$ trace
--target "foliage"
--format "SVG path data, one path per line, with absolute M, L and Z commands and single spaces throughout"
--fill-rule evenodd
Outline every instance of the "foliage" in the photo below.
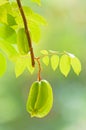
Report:
M 16 0 L 16 2 L 12 2 L 11 0 L 4 0 L 2 1 L 4 2 L 0 1 L 0 46 L 1 53 L 0 51 L 0 75 L 1 77 L 5 73 L 7 64 L 6 63 L 6 59 L 4 56 L 4 52 L 8 57 L 8 59 L 12 61 L 15 65 L 15 73 L 16 77 L 18 77 L 27 69 L 32 75 L 35 69 L 35 65 L 33 65 L 33 64 L 35 60 L 38 64 L 38 81 L 34 82 L 31 87 L 26 107 L 27 107 L 27 111 L 31 114 L 32 118 L 33 116 L 41 118 L 47 115 L 51 109 L 53 102 L 53 94 L 51 86 L 48 82 L 49 81 L 43 80 L 41 78 L 41 67 L 40 60 L 47 66 L 51 65 L 51 67 L 55 72 L 59 67 L 59 69 L 64 76 L 67 77 L 71 69 L 72 68 L 75 74 L 78 75 L 81 71 L 81 64 L 79 59 L 74 55 L 66 51 L 62 52 L 50 50 L 41 50 L 40 52 L 40 56 L 36 57 L 35 56 L 33 50 L 32 43 L 34 44 L 38 44 L 41 37 L 41 26 L 43 26 L 47 25 L 45 18 L 34 12 L 30 7 L 21 5 L 21 1 L 19 6 L 19 3 L 17 3 L 21 0 Z M 40 6 L 41 6 L 41 0 L 31 0 L 31 2 L 33 2 Z
M 25 35 L 23 31 L 21 34 L 22 35 L 19 39 L 19 34 L 18 30 L 19 30 L 24 27 L 22 19 L 16 2 L 12 2 L 7 0 L 2 1 L 4 2 L 0 1 L 0 39 L 0 49 L 5 52 L 8 56 L 8 59 L 15 63 L 15 71 L 16 77 L 20 76 L 24 71 L 27 68 L 31 74 L 32 72 L 33 74 L 34 69 L 31 65 L 31 62 L 30 53 L 24 53 L 25 48 L 24 50 L 23 44 L 24 40 L 23 35 Z M 73 55 L 69 53 L 65 52 L 62 53 L 62 55 L 60 58 L 59 54 L 61 55 L 59 52 L 53 51 L 41 50 L 43 64 L 44 63 L 47 67 L 50 63 L 51 65 L 51 66 L 54 71 L 59 67 L 60 70 L 63 75 L 66 76 L 69 74 L 71 67 L 72 67 L 74 71 L 78 76 L 81 70 L 81 65 L 79 59 Z M 30 7 L 23 6 L 24 11 L 28 22 L 28 24 L 30 31 L 31 37 L 33 44 L 38 44 L 41 36 L 40 30 L 41 24 L 42 26 L 47 25 L 46 19 L 33 11 Z M 3 66 L 3 69 L 0 69 L 0 75 L 2 76 L 5 72 L 6 64 L 6 60 L 1 60 L 0 61 L 0 65 Z M 39 0 L 32 0 L 30 1 L 37 3 L 35 4 L 41 5 L 41 1 Z M 23 50 L 23 52 L 21 53 L 20 54 L 20 50 Z M 3 58 L 4 59 L 3 54 L 0 54 Z M 25 50 L 28 52 L 30 50 Z M 20 45 L 21 43 L 21 47 Z M 26 48 L 27 49 L 27 45 Z M 23 53 L 23 55 L 21 54 Z

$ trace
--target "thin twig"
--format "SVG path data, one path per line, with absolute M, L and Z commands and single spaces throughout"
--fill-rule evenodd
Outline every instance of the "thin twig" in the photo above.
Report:
M 22 5 L 20 1 L 21 0 L 16 0 L 21 14 L 23 21 L 24 25 L 27 38 L 29 47 L 30 48 L 30 52 L 32 64 L 33 68 L 35 66 L 34 53 L 33 51 L 31 39 L 29 29 L 28 31 L 28 27 L 26 17 L 23 10 Z
M 40 57 L 35 57 L 36 62 L 37 60 L 38 66 L 38 81 L 42 80 L 41 79 L 41 67 L 39 59 L 40 61 Z

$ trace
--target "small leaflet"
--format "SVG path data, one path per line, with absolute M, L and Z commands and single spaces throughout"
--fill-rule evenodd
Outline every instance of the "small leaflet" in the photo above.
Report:
M 28 24 L 29 26 L 32 39 L 32 41 L 36 44 L 38 44 L 39 41 L 41 36 L 41 33 L 39 25 L 35 22 L 34 21 L 30 21 Z
M 26 64 L 24 59 L 20 57 L 19 57 L 16 62 L 15 66 L 15 70 L 16 78 L 20 76 L 24 71 L 26 67 Z
M 55 55 L 51 56 L 51 66 L 54 71 L 57 69 L 59 62 L 59 56 L 58 55 Z
M 48 24 L 45 18 L 42 16 L 34 12 L 30 15 L 32 15 L 32 19 L 35 20 L 33 21 L 40 25 L 47 26 L 45 25 L 49 25 Z
M 67 77 L 68 73 L 69 75 L 70 69 L 70 57 L 67 55 L 65 54 L 61 56 L 60 63 L 60 70 L 62 74 L 66 77 Z
M 81 65 L 80 60 L 76 57 L 74 57 L 76 56 L 68 52 L 65 53 L 70 57 L 71 62 L 71 66 L 72 66 L 74 72 L 78 75 L 80 74 L 81 70 Z
M 44 56 L 42 59 L 43 63 L 47 66 L 49 65 L 49 56 Z
M 16 31 L 8 25 L 1 23 L 0 24 L 0 38 L 1 38 L 7 41 L 8 42 L 10 43 L 8 44 L 15 44 L 16 42 L 16 38 L 17 34 L 16 36 Z
M 74 71 L 78 76 L 81 71 L 81 65 L 80 61 L 77 57 L 73 57 L 73 59 L 71 56 L 71 65 Z
M 15 22 L 15 17 L 11 16 L 13 15 L 7 14 L 7 21 L 9 26 L 17 25 L 16 20 Z
M 17 51 L 16 51 L 15 47 L 10 44 L 8 44 L 10 43 L 2 39 L 0 39 L 0 49 L 4 51 L 8 56 L 9 58 L 9 55 L 11 59 L 11 56 L 16 56 L 17 55 Z
M 31 60 L 31 58 L 29 54 L 26 60 L 27 65 L 26 63 L 26 65 L 28 70 L 32 75 L 33 73 L 35 69 L 36 68 L 32 67 Z
M 34 72 L 34 69 L 31 64 L 31 59 L 29 54 L 27 55 L 20 55 L 17 59 L 15 66 L 15 71 L 16 77 L 19 77 L 25 70 L 27 68 L 31 74 Z

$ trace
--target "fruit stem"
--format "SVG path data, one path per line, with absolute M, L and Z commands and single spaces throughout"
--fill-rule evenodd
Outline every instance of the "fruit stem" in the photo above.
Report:
M 17 2 L 17 4 L 19 8 L 23 21 L 26 34 L 28 42 L 28 43 L 30 50 L 31 59 L 32 63 L 32 67 L 35 67 L 34 52 L 33 51 L 32 43 L 29 30 L 28 27 L 28 26 L 25 14 L 24 13 L 21 2 L 19 1 L 21 0 L 16 0 Z
M 40 81 L 41 79 L 41 67 L 39 59 L 40 61 L 40 57 L 35 57 L 36 62 L 37 60 L 38 66 L 38 75 L 37 80 Z

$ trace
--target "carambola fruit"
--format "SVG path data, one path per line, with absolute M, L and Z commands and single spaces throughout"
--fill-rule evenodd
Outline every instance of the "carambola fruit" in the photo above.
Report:
M 30 89 L 30 90 L 26 106 L 27 111 L 31 114 L 31 117 L 35 117 L 40 118 L 45 117 L 50 111 L 52 107 L 53 103 L 53 95 L 52 88 L 48 81 L 44 80 L 40 80 L 42 81 L 35 81 L 32 85 Z

